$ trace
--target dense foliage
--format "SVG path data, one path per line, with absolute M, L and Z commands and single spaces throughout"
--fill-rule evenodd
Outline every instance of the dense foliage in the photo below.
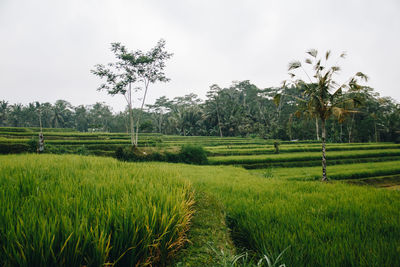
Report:
M 248 81 L 234 82 L 229 88 L 221 88 L 217 85 L 212 85 L 204 102 L 194 94 L 169 99 L 164 96 L 157 99 L 153 105 L 147 105 L 147 109 L 142 115 L 140 131 L 188 136 L 199 135 L 224 136 L 258 136 L 263 138 L 289 140 L 298 139 L 303 140 L 318 139 L 315 119 L 306 119 L 293 116 L 297 109 L 297 103 L 290 97 L 281 97 L 279 106 L 275 105 L 273 99 L 279 88 L 270 88 L 260 89 Z M 58 100 L 55 104 L 47 103 L 31 103 L 25 106 L 20 104 L 10 104 L 5 101 L 0 101 L 0 126 L 39 127 L 39 113 L 41 113 L 43 127 L 72 128 L 84 132 L 91 131 L 128 132 L 129 126 L 128 111 L 113 113 L 111 108 L 102 102 L 89 106 L 79 106 L 75 107 L 63 100 Z M 381 97 L 371 88 L 365 87 L 360 94 L 360 105 L 355 108 L 357 112 L 350 115 L 342 123 L 332 119 L 326 120 L 327 142 L 356 142 L 399 141 L 400 117 L 400 105 L 390 97 Z M 283 89 L 286 95 L 299 95 L 300 91 L 293 87 Z M 134 116 L 138 116 L 141 110 L 135 109 Z

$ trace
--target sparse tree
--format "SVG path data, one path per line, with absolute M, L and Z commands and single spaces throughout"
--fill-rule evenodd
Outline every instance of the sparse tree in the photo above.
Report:
M 165 61 L 173 55 L 165 51 L 165 40 L 160 40 L 152 50 L 145 52 L 140 50 L 132 51 L 128 51 L 127 48 L 119 43 L 111 43 L 111 49 L 118 61 L 114 63 L 110 63 L 106 66 L 100 64 L 96 65 L 92 73 L 101 78 L 105 78 L 105 82 L 97 90 L 104 90 L 111 95 L 122 94 L 125 98 L 127 102 L 129 111 L 130 122 L 131 142 L 134 146 L 138 146 L 138 137 L 140 125 L 140 120 L 148 91 L 149 85 L 158 81 L 163 82 L 169 81 L 164 72 L 165 65 Z M 134 127 L 132 92 L 144 89 L 144 94 L 141 100 L 140 112 L 136 119 L 136 124 Z M 136 125 L 136 134 L 134 128 Z

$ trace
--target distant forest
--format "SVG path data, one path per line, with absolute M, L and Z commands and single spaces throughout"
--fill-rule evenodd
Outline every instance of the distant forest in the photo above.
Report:
M 247 81 L 233 82 L 229 88 L 223 88 L 213 84 L 208 92 L 205 100 L 200 99 L 197 95 L 191 94 L 170 99 L 164 96 L 158 98 L 154 104 L 148 105 L 142 115 L 142 120 L 140 127 L 140 132 L 190 136 L 194 135 L 227 136 L 256 136 L 268 139 L 295 140 L 319 140 L 320 126 L 316 118 L 304 116 L 296 116 L 297 104 L 292 97 L 282 97 L 279 103 L 274 103 L 274 97 L 280 88 L 269 88 L 261 89 Z M 17 104 L 11 104 L 3 99 L 0 103 L 0 126 L 27 127 L 39 127 L 41 116 L 42 127 L 70 128 L 83 132 L 94 131 L 117 132 L 128 132 L 129 125 L 128 110 L 114 114 L 109 106 L 104 103 L 74 106 L 63 100 L 58 100 L 54 104 L 33 102 L 27 105 Z M 327 121 L 327 142 L 355 142 L 400 141 L 400 105 L 393 99 L 389 97 L 381 97 L 371 88 L 365 86 L 358 105 L 353 108 L 356 112 L 350 114 L 342 123 L 332 118 Z M 296 87 L 284 88 L 288 95 L 295 95 L 301 93 Z M 133 115 L 137 116 L 140 111 L 136 108 Z

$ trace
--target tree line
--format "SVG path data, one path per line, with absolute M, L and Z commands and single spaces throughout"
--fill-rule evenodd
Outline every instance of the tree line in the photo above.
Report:
M 142 113 L 139 109 L 133 109 L 133 117 L 137 116 L 141 113 L 140 131 L 145 132 L 189 136 L 197 135 L 214 136 L 256 136 L 268 139 L 297 140 L 319 140 L 321 133 L 320 125 L 316 119 L 311 117 L 298 117 L 296 113 L 299 109 L 298 104 L 292 97 L 301 94 L 301 90 L 294 86 L 279 88 L 272 87 L 261 89 L 247 80 L 234 82 L 228 88 L 222 88 L 215 84 L 210 86 L 204 101 L 194 93 L 170 99 L 165 96 L 161 96 L 152 104 L 147 105 Z M 92 105 L 81 105 L 75 106 L 64 100 L 58 100 L 54 104 L 33 102 L 26 105 L 9 103 L 3 99 L 0 103 L 0 126 L 27 127 L 39 127 L 41 117 L 43 127 L 70 128 L 83 132 L 94 131 L 117 132 L 129 132 L 130 125 L 129 118 L 129 108 L 122 112 L 114 113 L 111 107 L 104 103 L 96 103 Z M 330 117 L 326 122 L 326 141 L 331 142 L 356 142 L 399 141 L 400 119 L 400 105 L 393 99 L 389 97 L 382 97 L 370 87 L 363 87 L 361 91 L 358 105 L 351 108 L 357 112 L 350 113 L 342 122 Z M 282 95 L 277 104 L 273 101 L 278 92 Z

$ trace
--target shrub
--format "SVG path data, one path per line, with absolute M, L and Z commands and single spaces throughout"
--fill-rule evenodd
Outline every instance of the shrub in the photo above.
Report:
M 78 148 L 76 151 L 77 154 L 82 155 L 89 155 L 89 151 L 88 150 L 85 146 L 86 145 L 83 145 L 79 147 Z
M 34 138 L 33 138 L 31 139 L 30 139 L 27 143 L 29 147 L 29 152 L 37 152 L 38 146 L 38 140 Z
M 149 156 L 142 151 L 136 147 L 132 146 L 128 146 L 126 147 L 118 147 L 115 153 L 116 158 L 123 161 L 147 161 L 151 160 Z
M 0 154 L 5 154 L 18 153 L 29 152 L 30 150 L 30 148 L 28 144 L 24 143 L 0 143 Z
M 124 160 L 124 152 L 122 147 L 118 147 L 115 152 L 115 157 L 119 160 Z
M 180 163 L 178 162 L 193 164 L 208 164 L 207 156 L 207 152 L 201 146 L 191 145 L 183 145 L 178 153 L 166 152 L 163 154 L 156 152 L 151 153 L 147 154 L 136 147 L 118 147 L 115 152 L 115 156 L 118 160 L 127 161 L 165 161 L 175 163 Z
M 166 152 L 165 155 L 165 160 L 168 162 L 176 163 L 180 162 L 180 155 L 176 153 Z
M 207 164 L 208 162 L 207 157 L 207 153 L 202 146 L 193 145 L 187 144 L 189 145 L 183 145 L 179 153 L 181 163 L 182 162 L 192 164 Z

